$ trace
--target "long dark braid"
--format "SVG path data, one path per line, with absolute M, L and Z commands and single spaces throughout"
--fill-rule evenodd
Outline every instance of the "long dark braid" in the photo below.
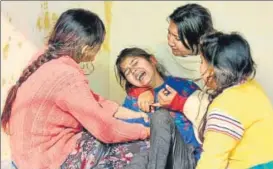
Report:
M 57 59 L 63 56 L 70 56 L 75 62 L 79 63 L 82 59 L 82 50 L 84 46 L 88 46 L 92 49 L 96 45 L 101 45 L 104 39 L 105 32 L 105 28 L 103 23 L 101 19 L 93 12 L 82 9 L 70 9 L 61 14 L 61 15 L 56 23 L 47 43 L 48 47 L 43 54 L 42 54 L 26 68 L 23 71 L 16 84 L 11 87 L 8 93 L 7 97 L 1 118 L 2 126 L 5 132 L 9 133 L 8 126 L 9 121 L 11 116 L 12 107 L 17 94 L 18 88 L 38 69 L 44 64 L 54 59 Z
M 50 46 L 49 47 L 45 52 L 46 53 L 42 54 L 26 68 L 23 71 L 21 75 L 15 85 L 12 86 L 9 91 L 8 94 L 3 111 L 1 118 L 2 125 L 6 132 L 8 128 L 8 120 L 10 119 L 12 106 L 14 101 L 16 97 L 17 91 L 22 84 L 39 68 L 45 63 L 50 61 L 50 60 L 59 58 L 61 56 L 59 55 L 54 54 L 55 52 L 54 47 Z

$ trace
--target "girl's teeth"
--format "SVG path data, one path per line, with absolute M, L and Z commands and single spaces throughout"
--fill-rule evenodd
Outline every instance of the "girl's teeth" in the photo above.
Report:
M 145 72 L 141 73 L 138 75 L 138 80 L 141 80 L 142 78 L 145 74 Z

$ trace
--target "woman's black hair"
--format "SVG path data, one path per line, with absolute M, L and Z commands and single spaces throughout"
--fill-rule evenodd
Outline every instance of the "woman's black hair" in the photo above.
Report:
M 199 52 L 199 41 L 201 36 L 205 34 L 214 30 L 213 25 L 212 18 L 210 13 L 209 10 L 202 6 L 198 4 L 186 4 L 186 5 L 179 7 L 173 11 L 173 12 L 169 17 L 169 19 L 177 25 L 178 29 L 178 34 L 181 41 L 186 48 L 191 50 L 194 54 L 198 54 Z
M 237 33 L 225 34 L 221 32 L 216 32 L 205 35 L 201 38 L 200 47 L 202 56 L 207 63 L 213 68 L 214 72 L 213 76 L 207 78 L 211 78 L 216 82 L 216 87 L 210 95 L 209 99 L 210 103 L 225 89 L 238 84 L 249 79 L 250 78 L 254 78 L 256 73 L 256 67 L 255 63 L 252 58 L 249 43 L 241 35 Z M 205 129 L 207 111 L 203 118 L 201 126 L 199 131 L 201 140 L 203 140 L 203 136 Z
M 11 115 L 12 107 L 13 103 L 16 98 L 18 88 L 38 69 L 44 64 L 54 59 L 57 59 L 63 56 L 69 56 L 77 62 L 81 62 L 83 57 L 82 50 L 84 46 L 88 46 L 92 48 L 103 43 L 105 34 L 105 28 L 103 23 L 101 19 L 94 13 L 90 11 L 82 9 L 70 9 L 61 14 L 61 15 L 58 19 L 50 35 L 47 43 L 48 47 L 46 51 L 41 55 L 27 67 L 23 71 L 16 84 L 12 86 L 8 93 L 1 118 L 2 126 L 6 133 L 8 133 L 7 129 L 9 121 Z

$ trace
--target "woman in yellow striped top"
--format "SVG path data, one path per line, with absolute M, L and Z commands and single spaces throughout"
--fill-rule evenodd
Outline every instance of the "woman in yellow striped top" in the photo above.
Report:
M 200 71 L 207 87 L 212 90 L 209 93 L 210 103 L 200 127 L 200 139 L 203 143 L 203 151 L 196 168 L 201 169 L 273 169 L 273 109 L 271 104 L 260 85 L 252 78 L 255 74 L 255 64 L 251 56 L 250 48 L 248 43 L 243 37 L 236 33 L 228 34 L 217 32 L 212 34 L 204 36 L 201 40 L 201 56 L 202 62 L 200 67 Z

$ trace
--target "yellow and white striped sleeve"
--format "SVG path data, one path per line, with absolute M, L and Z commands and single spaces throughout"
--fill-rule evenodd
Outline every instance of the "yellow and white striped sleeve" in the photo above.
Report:
M 208 113 L 206 126 L 205 131 L 203 147 L 203 151 L 202 153 L 196 169 L 226 169 L 228 166 L 228 158 L 230 154 L 237 144 L 241 139 L 244 133 L 244 128 L 240 121 L 235 118 L 229 114 L 224 112 L 220 110 L 213 110 Z

